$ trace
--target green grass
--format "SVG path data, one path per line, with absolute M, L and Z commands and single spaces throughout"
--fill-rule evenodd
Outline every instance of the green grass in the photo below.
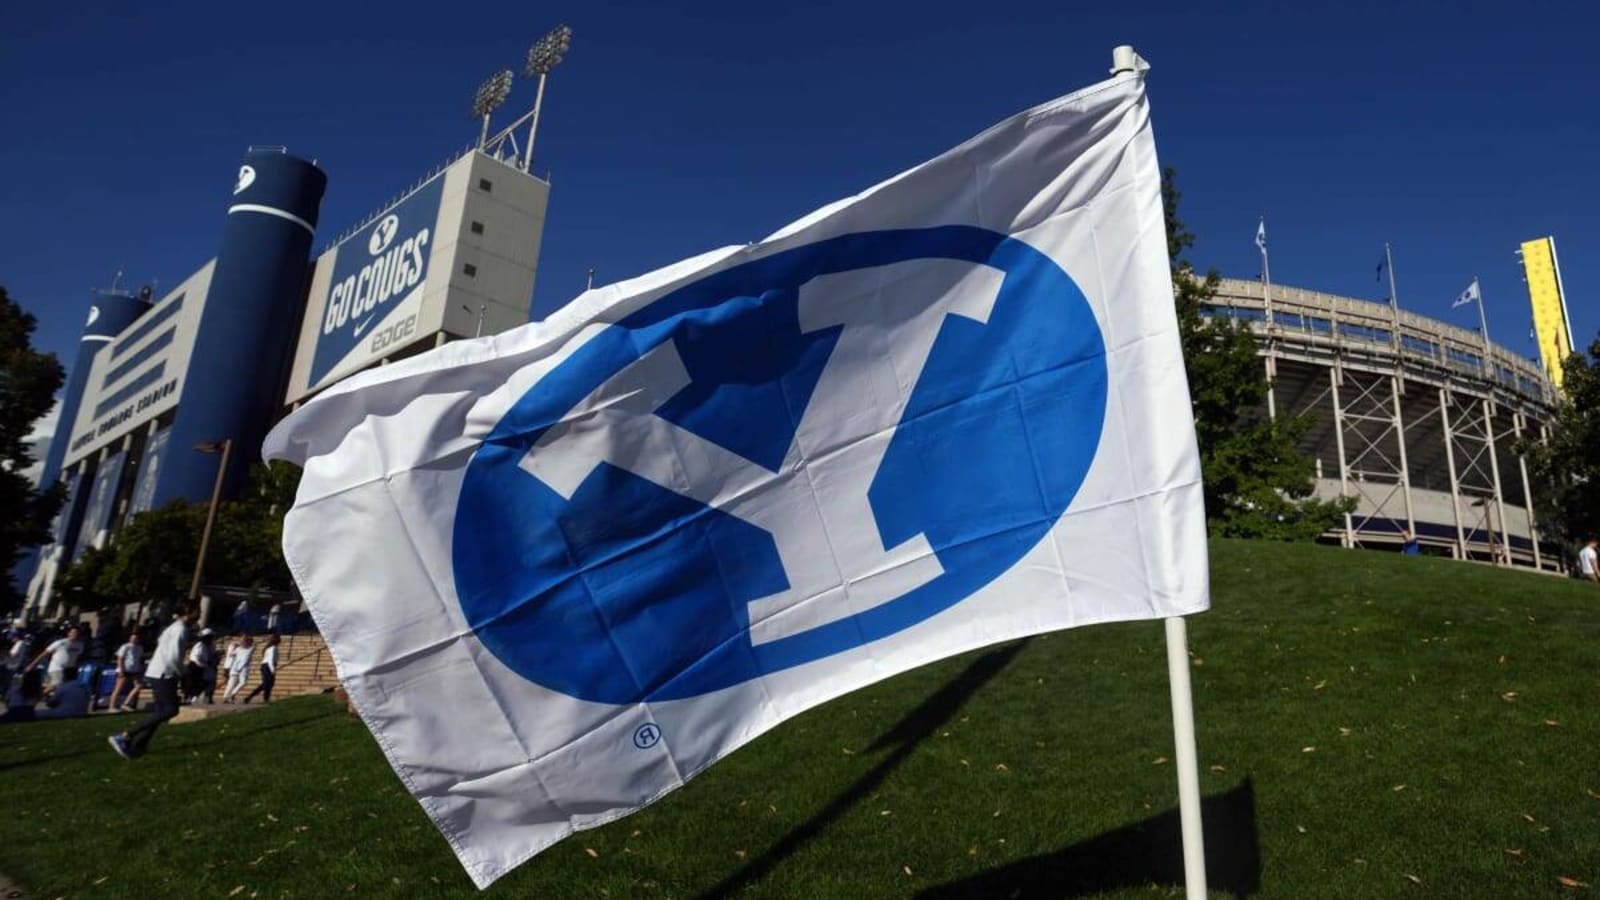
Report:
M 1589 896 L 1600 889 L 1563 886 L 1561 877 L 1600 885 L 1600 726 L 1596 722 L 1600 588 L 1442 561 L 1322 548 L 1221 541 L 1213 545 L 1214 609 L 1191 623 L 1200 751 L 1214 894 L 1288 898 Z M 1162 626 L 1149 621 L 1058 633 L 942 662 L 855 693 L 785 724 L 646 811 L 559 844 L 496 884 L 488 897 L 1141 897 L 1181 895 Z M 0 869 L 34 897 L 186 897 L 477 896 L 445 845 L 387 767 L 365 729 L 324 698 L 303 698 L 245 716 L 163 729 L 147 759 L 127 764 L 105 748 L 108 720 L 0 727 Z

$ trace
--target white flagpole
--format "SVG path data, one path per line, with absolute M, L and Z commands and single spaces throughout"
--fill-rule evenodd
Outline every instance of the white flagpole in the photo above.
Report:
M 1175 756 L 1179 787 L 1179 800 L 1186 892 L 1186 900 L 1207 900 L 1207 884 L 1190 667 L 1188 654 L 1186 620 L 1180 616 L 1165 619 L 1170 692 L 1175 743 Z
M 1401 346 L 1400 335 L 1400 321 L 1398 311 L 1398 302 L 1396 282 L 1390 243 L 1385 242 L 1385 258 L 1390 287 L 1390 299 L 1393 327 L 1392 344 L 1397 353 Z
M 1186 900 L 1207 900 L 1207 889 L 1190 668 L 1188 655 L 1186 620 L 1181 617 L 1168 617 L 1165 621 L 1170 690 L 1175 740 L 1175 756 L 1179 785 L 1179 800 L 1186 892 Z M 1142 61 L 1130 45 L 1114 47 L 1111 74 L 1140 70 Z M 1267 254 L 1263 246 L 1264 271 Z
M 1267 244 L 1264 239 L 1259 246 L 1263 262 L 1264 303 L 1264 313 L 1269 332 L 1274 323 L 1274 319 L 1271 295 L 1271 286 L 1269 252 Z M 1264 217 L 1261 218 L 1259 233 L 1264 233 Z
M 1486 317 L 1481 288 L 1478 278 L 1475 276 L 1472 283 L 1480 317 L 1480 325 L 1484 348 L 1484 360 L 1487 374 L 1492 382 L 1496 379 L 1497 375 L 1492 359 L 1492 346 L 1487 328 Z

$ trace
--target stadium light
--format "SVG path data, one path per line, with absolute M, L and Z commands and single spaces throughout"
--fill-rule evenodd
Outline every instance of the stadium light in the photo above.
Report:
M 528 138 L 524 153 L 523 167 L 526 172 L 530 168 L 534 142 L 538 125 L 547 75 L 564 59 L 571 46 L 572 29 L 563 23 L 542 37 L 528 49 L 523 73 L 528 77 L 538 76 L 538 85 Z
M 491 114 L 504 103 L 511 90 L 514 76 L 511 70 L 505 69 L 492 76 L 480 85 L 475 95 L 472 106 L 472 115 L 482 119 L 482 127 L 478 146 L 481 150 L 487 142 Z

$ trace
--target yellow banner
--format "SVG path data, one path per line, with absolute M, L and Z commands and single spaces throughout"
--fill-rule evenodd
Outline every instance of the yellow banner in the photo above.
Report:
M 1552 383 L 1560 388 L 1564 379 L 1564 361 L 1573 351 L 1553 238 L 1545 237 L 1524 242 L 1520 247 L 1526 281 L 1529 292 L 1536 338 L 1543 366 Z

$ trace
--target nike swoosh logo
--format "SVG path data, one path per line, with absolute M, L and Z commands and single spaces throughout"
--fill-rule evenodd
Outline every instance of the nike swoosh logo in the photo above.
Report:
M 368 325 L 372 322 L 376 315 L 376 313 L 374 313 L 354 328 L 353 336 L 359 338 Z

